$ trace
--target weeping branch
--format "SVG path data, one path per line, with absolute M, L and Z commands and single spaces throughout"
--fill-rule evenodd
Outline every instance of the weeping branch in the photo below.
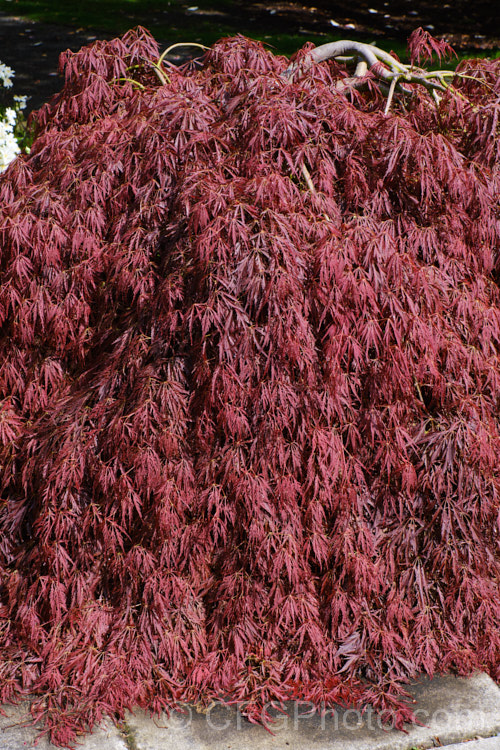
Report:
M 426 71 L 400 62 L 392 55 L 373 45 L 347 40 L 341 40 L 322 45 L 308 52 L 304 59 L 297 63 L 292 63 L 287 69 L 283 75 L 291 81 L 299 80 L 316 64 L 334 58 L 356 63 L 356 68 L 353 76 L 338 82 L 337 87 L 340 91 L 349 88 L 362 88 L 366 83 L 366 75 L 368 71 L 385 86 L 388 91 L 388 103 L 386 108 L 388 112 L 395 90 L 405 91 L 405 84 L 417 84 L 426 88 L 438 102 L 441 94 L 451 87 L 445 78 L 457 75 L 452 71 Z

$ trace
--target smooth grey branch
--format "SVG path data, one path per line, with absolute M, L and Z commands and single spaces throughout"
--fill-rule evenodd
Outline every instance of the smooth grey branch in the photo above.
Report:
M 372 45 L 362 43 L 349 40 L 342 40 L 324 44 L 309 51 L 303 60 L 299 63 L 292 63 L 282 75 L 291 80 L 297 80 L 304 76 L 311 66 L 331 58 L 353 58 L 364 61 L 368 69 L 380 80 L 391 86 L 394 79 L 398 79 L 403 82 L 421 84 L 431 92 L 437 90 L 443 91 L 447 89 L 440 83 L 429 79 L 430 73 L 417 74 L 410 66 L 401 63 L 388 53 Z M 359 84 L 357 79 L 367 71 L 363 66 L 359 66 L 356 71 L 355 76 L 347 79 L 337 87 L 341 89 L 351 86 L 358 88 Z M 436 78 L 441 77 L 437 71 Z M 398 84 L 400 88 L 404 87 Z

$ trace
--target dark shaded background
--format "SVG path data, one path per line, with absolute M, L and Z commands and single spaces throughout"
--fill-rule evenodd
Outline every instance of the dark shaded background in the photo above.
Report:
M 426 0 L 355 0 L 348 2 L 320 0 L 305 2 L 262 0 L 189 0 L 183 1 L 163 0 L 123 5 L 124 13 L 115 15 L 116 28 L 110 28 L 108 8 L 107 22 L 100 27 L 34 22 L 18 12 L 24 6 L 20 0 L 0 0 L 0 60 L 16 70 L 14 92 L 29 95 L 28 110 L 37 108 L 61 87 L 57 69 L 59 53 L 68 48 L 75 50 L 97 38 L 110 38 L 139 23 L 151 31 L 163 47 L 175 41 L 202 41 L 209 44 L 221 36 L 242 32 L 264 40 L 278 51 L 290 54 L 310 38 L 316 43 L 337 38 L 349 38 L 376 43 L 387 49 L 394 48 L 400 55 L 410 33 L 420 25 L 436 36 L 443 36 L 461 53 L 484 55 L 498 54 L 500 47 L 500 0 L 444 0 L 438 3 Z M 106 17 L 107 1 L 101 0 L 102 18 Z M 184 60 L 178 52 L 173 62 Z M 69 0 L 70 7 L 78 7 Z

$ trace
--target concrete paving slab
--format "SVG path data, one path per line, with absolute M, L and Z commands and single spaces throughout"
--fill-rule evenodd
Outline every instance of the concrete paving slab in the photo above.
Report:
M 373 711 L 339 710 L 322 718 L 305 703 L 288 703 L 284 714 L 276 714 L 276 722 L 270 727 L 272 734 L 261 726 L 248 724 L 236 707 L 215 704 L 204 714 L 198 713 L 190 706 L 186 706 L 184 713 L 177 712 L 168 717 L 152 718 L 141 710 L 129 715 L 120 730 L 107 721 L 91 734 L 79 738 L 77 746 L 83 750 L 416 750 L 422 750 L 439 745 L 446 746 L 448 750 L 500 750 L 500 690 L 486 674 L 478 674 L 468 679 L 449 676 L 437 677 L 432 680 L 424 678 L 408 688 L 415 701 L 413 708 L 425 727 L 408 727 L 408 733 L 383 728 L 378 717 Z M 0 717 L 0 750 L 23 750 L 35 746 L 41 750 L 55 750 L 45 736 L 36 742 L 39 729 L 29 725 L 28 705 L 16 707 L 4 706 L 6 716 Z
M 184 712 L 152 719 L 142 710 L 127 716 L 126 723 L 132 747 L 139 750 L 409 750 L 452 744 L 479 737 L 487 737 L 500 733 L 500 690 L 486 674 L 477 674 L 468 679 L 451 676 L 436 677 L 432 680 L 425 678 L 408 687 L 415 701 L 414 711 L 426 727 L 409 726 L 407 733 L 396 730 L 385 730 L 374 712 L 368 711 L 363 714 L 353 709 L 335 712 L 331 715 L 323 718 L 311 712 L 309 704 L 287 703 L 287 712 L 275 720 L 271 734 L 261 726 L 249 724 L 235 708 L 217 704 L 203 715 L 187 705 Z M 472 746 L 466 745 L 466 750 L 473 750 Z
M 488 738 L 474 740 L 458 744 L 455 744 L 446 746 L 446 750 L 500 750 L 500 735 Z
M 0 750 L 25 750 L 35 747 L 39 750 L 55 750 L 55 746 L 45 736 L 36 741 L 37 736 L 40 732 L 40 728 L 30 725 L 31 719 L 27 703 L 17 706 L 3 706 L 6 716 L 0 716 Z M 92 733 L 81 737 L 77 741 L 79 750 L 129 750 L 118 729 L 111 722 L 106 721 Z

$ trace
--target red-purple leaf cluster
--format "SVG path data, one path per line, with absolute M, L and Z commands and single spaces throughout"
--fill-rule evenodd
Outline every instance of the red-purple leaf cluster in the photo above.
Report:
M 468 61 L 438 106 L 422 86 L 394 101 L 388 116 L 376 83 L 363 93 L 335 88 L 343 69 L 334 63 L 317 64 L 295 83 L 282 76 L 289 62 L 241 36 L 215 44 L 202 65 L 163 69 L 169 81 L 161 86 L 154 64 L 160 55 L 153 39 L 142 29 L 63 57 L 66 86 L 37 116 L 39 132 L 29 156 L 17 159 L 0 179 L 0 644 L 0 701 L 13 700 L 24 691 L 40 696 L 33 715 L 43 717 L 56 742 L 67 743 L 107 712 L 117 717 L 133 704 L 155 710 L 222 696 L 243 703 L 252 721 L 269 700 L 344 701 L 394 711 L 399 726 L 412 715 L 402 701 L 403 683 L 423 671 L 484 669 L 500 679 L 500 374 L 499 143 L 500 61 Z
M 437 57 L 441 61 L 442 57 L 450 57 L 456 54 L 450 44 L 443 39 L 436 39 L 427 31 L 421 27 L 413 31 L 408 40 L 408 50 L 410 54 L 411 64 L 423 62 L 431 62 L 433 57 Z

